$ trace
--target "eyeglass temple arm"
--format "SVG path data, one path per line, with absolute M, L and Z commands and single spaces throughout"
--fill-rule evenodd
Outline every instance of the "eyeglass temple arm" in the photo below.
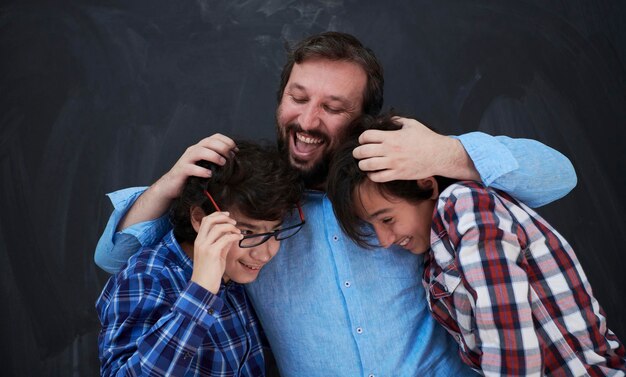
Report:
M 204 190 L 205 195 L 208 197 L 215 208 L 218 212 L 221 212 L 221 210 L 211 195 L 207 190 Z
M 301 221 L 304 221 L 305 220 L 303 211 L 301 205 L 301 203 L 298 203 L 297 206 L 299 213 L 299 214 Z

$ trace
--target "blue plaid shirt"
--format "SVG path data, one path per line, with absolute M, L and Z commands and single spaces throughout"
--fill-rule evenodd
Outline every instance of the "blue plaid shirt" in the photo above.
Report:
M 118 274 L 110 278 L 96 304 L 102 327 L 99 337 L 99 351 L 102 375 L 199 376 L 261 376 L 265 374 L 262 348 L 265 343 L 264 335 L 242 286 L 232 281 L 222 286 L 216 296 L 190 280 L 193 268 L 191 262 L 170 231 L 157 246 L 142 249 L 130 258 L 125 268 Z

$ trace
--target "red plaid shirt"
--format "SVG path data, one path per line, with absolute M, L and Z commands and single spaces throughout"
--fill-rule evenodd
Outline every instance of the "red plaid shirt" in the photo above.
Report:
M 473 182 L 463 182 L 453 185 L 441 193 L 434 213 L 431 234 L 431 250 L 425 259 L 424 283 L 433 316 L 458 340 L 462 360 L 480 372 L 491 376 L 546 375 L 580 376 L 589 375 L 625 375 L 625 347 L 607 327 L 604 313 L 591 291 L 591 287 L 578 260 L 568 242 L 535 212 L 505 194 Z

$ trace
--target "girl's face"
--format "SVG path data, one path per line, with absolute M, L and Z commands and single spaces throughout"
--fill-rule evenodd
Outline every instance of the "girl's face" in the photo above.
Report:
M 376 183 L 367 180 L 358 187 L 358 196 L 354 202 L 362 205 L 358 212 L 359 217 L 373 226 L 381 246 L 387 248 L 394 244 L 399 246 L 415 254 L 422 254 L 430 249 L 430 233 L 434 208 L 437 196 L 435 189 L 431 198 L 417 202 L 410 202 L 404 199 L 393 197 L 389 195 L 383 196 L 376 186 Z

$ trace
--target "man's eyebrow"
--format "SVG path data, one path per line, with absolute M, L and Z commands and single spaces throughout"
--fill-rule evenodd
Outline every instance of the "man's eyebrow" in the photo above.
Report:
M 291 89 L 295 89 L 299 90 L 304 91 L 306 92 L 306 88 L 302 85 L 298 83 L 292 83 L 286 88 Z
M 346 106 L 350 106 L 352 104 L 351 101 L 346 98 L 342 96 L 332 96 L 332 95 L 328 97 L 331 101 L 335 101 L 340 102 Z
M 343 96 L 330 95 L 330 96 L 326 97 L 332 101 L 342 102 L 341 103 L 347 106 L 351 106 L 351 102 L 350 100 Z M 298 83 L 291 83 L 288 87 L 289 90 L 297 90 L 302 91 L 306 93 L 306 87 Z

